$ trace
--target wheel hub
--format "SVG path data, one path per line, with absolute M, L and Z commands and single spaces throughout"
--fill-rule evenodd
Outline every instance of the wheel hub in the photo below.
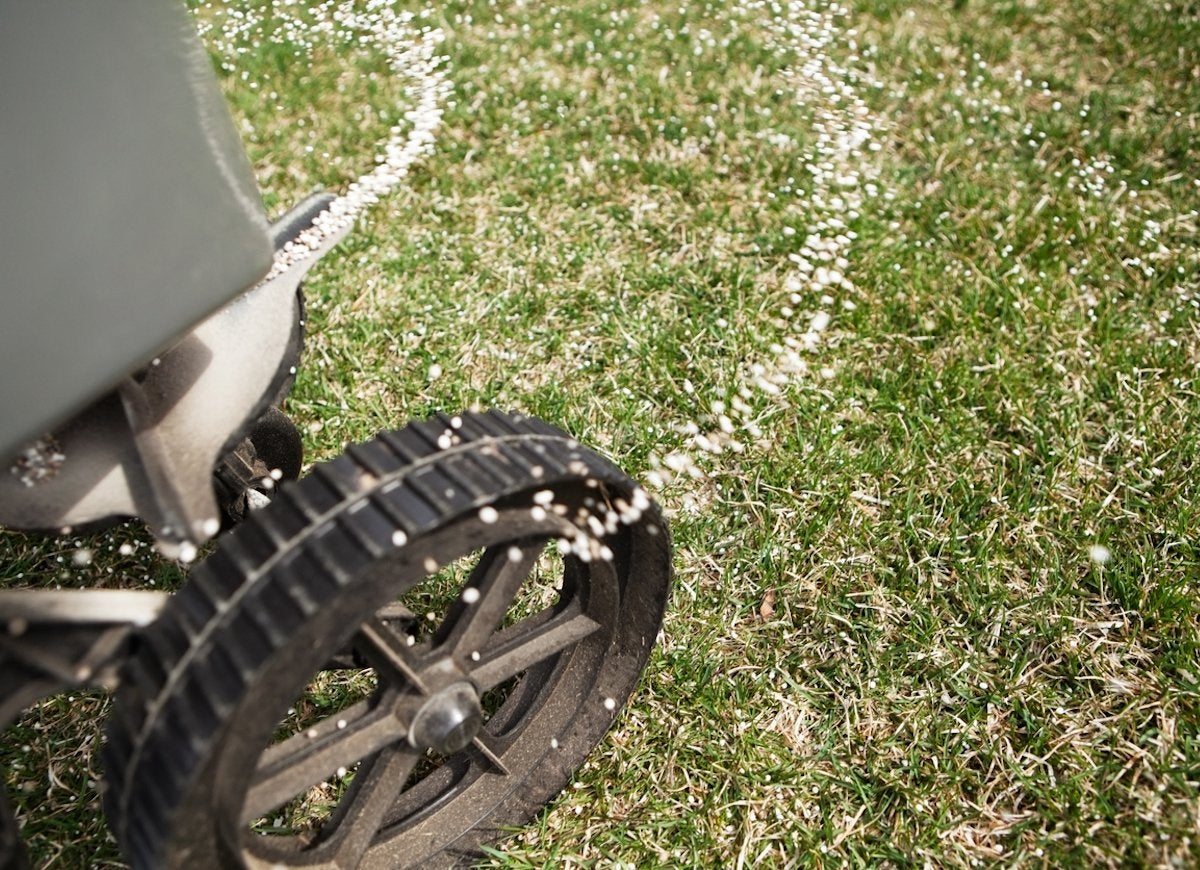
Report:
M 465 681 L 459 681 L 446 686 L 430 695 L 413 718 L 408 735 L 409 744 L 418 749 L 430 749 L 443 755 L 449 755 L 459 752 L 472 742 L 483 724 L 483 716 L 478 695 L 473 685 Z

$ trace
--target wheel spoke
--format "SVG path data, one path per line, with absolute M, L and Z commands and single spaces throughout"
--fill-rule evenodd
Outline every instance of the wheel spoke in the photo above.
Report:
M 521 586 L 528 577 L 542 552 L 545 541 L 538 539 L 513 545 L 493 547 L 485 551 L 474 569 L 461 597 L 451 606 L 443 623 L 434 638 L 434 646 L 444 648 L 464 656 L 482 649 L 507 612 Z
M 420 751 L 403 744 L 387 748 L 361 764 L 350 787 L 340 802 L 335 814 L 323 831 L 322 853 L 329 849 L 337 867 L 357 867 L 381 826 L 386 815 L 422 755 Z
M 242 814 L 242 823 L 248 823 L 290 800 L 308 788 L 333 776 L 338 771 L 406 737 L 405 725 L 395 717 L 393 703 L 362 701 L 269 748 L 263 755 L 256 769 L 254 782 L 248 791 Z
M 486 650 L 482 651 L 470 671 L 471 680 L 483 691 L 493 687 L 563 650 L 569 648 L 600 628 L 600 624 L 581 612 L 574 606 L 547 619 L 535 616 L 507 628 L 495 635 Z

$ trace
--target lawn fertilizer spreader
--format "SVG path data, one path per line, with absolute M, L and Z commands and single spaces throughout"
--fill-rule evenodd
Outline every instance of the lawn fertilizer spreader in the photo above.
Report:
M 658 634 L 670 583 L 671 547 L 663 515 L 628 474 L 562 432 L 534 418 L 492 411 L 442 415 L 386 432 L 302 473 L 301 435 L 281 408 L 296 374 L 305 326 L 301 279 L 352 228 L 334 195 L 316 195 L 270 223 L 208 58 L 185 9 L 159 0 L 94 3 L 0 0 L 0 263 L 4 277 L 0 329 L 0 526 L 73 536 L 129 516 L 143 519 L 163 556 L 193 565 L 181 590 L 0 588 L 0 727 L 52 693 L 102 686 L 115 692 L 103 750 L 103 807 L 123 857 L 135 868 L 432 867 L 468 863 L 481 846 L 529 819 L 566 784 L 603 736 L 635 686 Z M 15 816 L 0 793 L 0 867 L 26 865 Z

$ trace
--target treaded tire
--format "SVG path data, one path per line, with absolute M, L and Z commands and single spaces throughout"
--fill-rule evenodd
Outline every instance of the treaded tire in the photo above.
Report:
M 142 635 L 122 678 L 107 731 L 105 811 L 121 849 L 134 868 L 457 866 L 477 855 L 479 847 L 526 821 L 566 784 L 632 692 L 657 636 L 670 586 L 671 543 L 661 514 L 627 474 L 556 429 L 534 419 L 491 412 L 439 418 L 386 433 L 315 469 L 228 535 Z M 308 680 L 349 649 L 376 665 L 380 688 L 341 720 L 333 716 L 265 751 Z M 278 838 L 253 833 L 248 824 L 332 765 L 360 767 L 325 829 L 309 835 Z M 392 630 L 382 616 L 400 597 L 447 563 L 479 553 L 479 562 L 439 628 L 420 644 Z M 495 623 L 549 541 L 565 549 L 557 601 L 502 628 Z M 478 725 L 470 707 L 456 701 L 465 685 L 504 694 L 487 723 Z M 416 721 L 439 723 L 438 715 L 464 721 L 465 748 L 454 729 L 432 728 L 447 745 L 425 743 Z M 347 741 L 386 732 L 365 756 Z M 434 770 L 414 775 L 417 763 Z

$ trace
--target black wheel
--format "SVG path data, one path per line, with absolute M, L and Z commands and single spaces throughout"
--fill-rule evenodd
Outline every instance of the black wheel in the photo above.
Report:
M 492 413 L 433 420 L 383 435 L 316 469 L 228 535 L 144 634 L 120 684 L 105 751 L 108 821 L 133 867 L 420 867 L 459 865 L 509 826 L 523 823 L 562 788 L 608 728 L 636 684 L 661 624 L 670 578 L 670 546 L 663 518 L 641 489 L 615 466 L 542 422 Z M 317 692 L 304 694 L 316 674 Z
M 294 422 L 279 408 L 272 406 L 255 423 L 246 438 L 253 446 L 256 455 L 268 470 L 268 474 L 277 473 L 282 480 L 297 480 L 303 466 L 303 446 L 301 436 Z
M 214 487 L 222 515 L 222 527 L 228 529 L 245 520 L 252 510 L 269 502 L 277 481 L 291 481 L 299 477 L 303 462 L 303 448 L 301 436 L 292 420 L 277 407 L 272 406 L 257 420 L 237 447 L 224 456 L 214 472 Z

